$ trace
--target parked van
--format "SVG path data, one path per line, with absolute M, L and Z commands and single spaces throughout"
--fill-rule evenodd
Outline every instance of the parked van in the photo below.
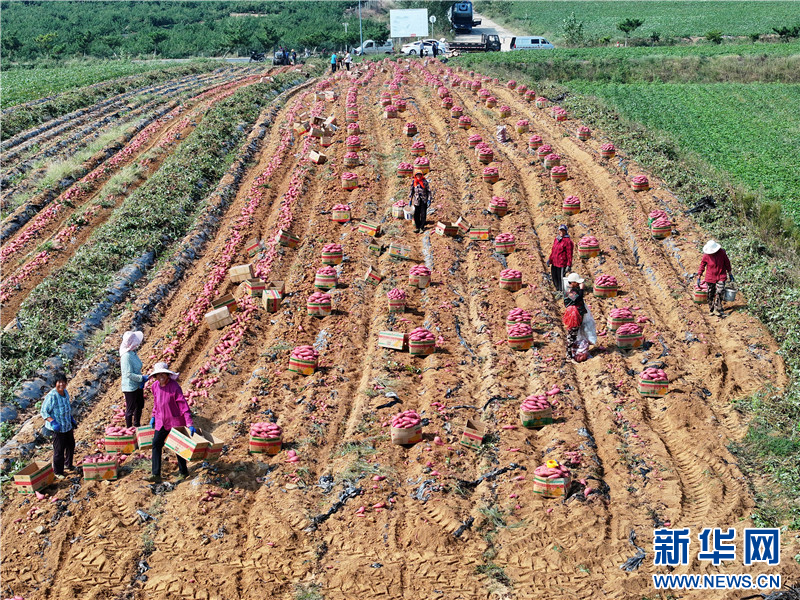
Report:
M 366 40 L 363 44 L 363 52 L 361 46 L 355 48 L 354 52 L 356 55 L 377 54 L 393 54 L 393 42 L 391 39 L 387 39 L 384 43 L 380 44 L 372 40 Z
M 555 46 L 546 39 L 542 37 L 533 37 L 518 36 L 514 37 L 504 38 L 504 44 L 503 51 L 538 49 L 553 49 Z

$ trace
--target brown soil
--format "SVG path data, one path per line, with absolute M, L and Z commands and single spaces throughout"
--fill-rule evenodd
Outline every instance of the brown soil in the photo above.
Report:
M 378 97 L 391 73 L 378 73 L 358 94 L 363 143 L 362 167 L 342 169 L 345 130 L 339 129 L 325 166 L 311 166 L 306 153 L 317 145 L 304 136 L 286 151 L 245 237 L 273 238 L 293 175 L 303 188 L 293 210 L 293 231 L 303 239 L 297 250 L 280 249 L 270 276 L 285 281 L 288 298 L 276 315 L 258 311 L 229 364 L 203 402 L 194 407 L 197 425 L 228 442 L 220 462 L 208 467 L 193 463 L 189 480 L 158 496 L 144 483 L 148 462 L 135 462 L 114 482 L 84 482 L 77 476 L 48 488 L 59 504 L 9 495 L 2 512 L 2 592 L 31 600 L 73 598 L 294 598 L 316 585 L 324 599 L 381 598 L 614 598 L 635 600 L 660 597 L 652 587 L 652 539 L 656 522 L 675 528 L 734 527 L 740 541 L 754 505 L 749 485 L 726 446 L 744 434 L 746 424 L 730 402 L 769 385 L 785 386 L 784 365 L 764 327 L 745 312 L 748 299 L 740 297 L 721 321 L 691 301 L 687 289 L 707 235 L 683 215 L 679 201 L 651 177 L 651 192 L 632 193 L 623 174 L 641 171 L 623 157 L 611 164 L 599 158 L 600 134 L 585 144 L 574 137 L 577 122 L 558 123 L 500 85 L 487 86 L 513 113 L 507 120 L 478 105 L 476 94 L 454 87 L 452 93 L 473 119 L 472 131 L 460 131 L 417 71 L 401 89 L 409 111 L 398 120 L 383 120 Z M 568 219 L 574 241 L 589 232 L 598 237 L 604 254 L 574 266 L 589 281 L 600 272 L 617 276 L 625 293 L 615 299 L 588 299 L 600 332 L 612 307 L 627 305 L 650 320 L 645 329 L 648 349 L 621 354 L 609 336 L 601 336 L 589 362 L 564 365 L 563 306 L 542 274 L 565 194 L 581 197 L 584 211 Z M 216 237 L 150 326 L 139 354 L 150 368 L 203 288 L 255 181 L 275 154 L 288 111 L 316 106 L 308 89 L 298 89 L 287 100 Z M 409 159 L 411 139 L 401 135 L 404 121 L 415 121 L 429 152 L 435 208 L 424 236 L 412 234 L 413 224 L 388 217 L 392 200 L 407 196 L 407 181 L 395 178 L 396 162 Z M 516 235 L 520 246 L 507 263 L 524 273 L 525 288 L 513 294 L 498 288 L 499 265 L 489 243 L 441 237 L 431 232 L 436 220 L 454 221 L 459 217 Z M 323 243 L 341 242 L 346 253 L 332 315 L 321 320 L 304 314 Z M 527 133 L 504 145 L 494 142 L 495 125 L 523 117 L 562 157 L 571 178 L 556 187 L 527 150 Z M 597 491 L 584 498 L 583 487 L 566 501 L 546 500 L 532 493 L 532 471 L 547 459 L 567 460 L 567 452 L 577 452 L 573 473 Z M 412 247 L 412 262 L 371 256 L 354 223 L 339 226 L 322 213 L 346 201 L 356 217 L 384 219 L 380 243 L 400 242 Z M 193 326 L 172 362 L 185 392 L 225 333 Z M 674 573 L 781 573 L 787 583 L 798 579 L 798 539 L 785 532 L 781 567 L 743 567 L 739 560 L 716 567 L 695 560 L 698 544 L 694 536 L 691 564 Z M 379 330 L 408 331 L 424 324 L 440 339 L 438 352 L 425 359 L 376 347 Z M 561 387 L 554 424 L 530 432 L 519 426 L 518 406 L 524 397 L 555 386 Z M 113 379 L 106 392 L 77 427 L 83 457 L 123 400 Z M 391 445 L 384 424 L 395 411 L 415 408 L 429 418 L 423 442 L 408 448 Z M 285 449 L 275 457 L 248 454 L 248 424 L 267 419 L 270 409 L 284 430 Z M 534 312 L 536 348 L 516 353 L 505 344 L 505 314 L 517 305 Z M 636 393 L 635 376 L 646 362 L 663 362 L 672 382 L 666 398 L 643 398 Z M 502 180 L 490 188 L 480 178 L 482 167 L 466 139 L 477 130 L 494 148 Z M 313 376 L 301 377 L 286 370 L 290 348 L 317 341 L 321 367 Z M 479 453 L 459 446 L 460 428 L 467 418 L 484 420 L 491 435 Z M 646 215 L 657 207 L 671 212 L 678 235 L 662 242 L 650 238 Z M 347 479 L 363 491 L 315 529 L 310 520 L 336 503 Z M 422 291 L 407 287 L 408 268 L 426 259 L 433 268 L 432 287 Z M 405 287 L 410 303 L 402 317 L 388 314 L 386 290 Z M 637 552 L 627 540 L 632 530 L 647 554 L 638 570 L 626 574 L 619 566 Z M 316 105 L 343 123 L 347 82 L 338 78 L 339 102 Z M 511 211 L 502 219 L 483 213 L 492 195 L 507 197 Z M 524 466 L 472 487 L 464 483 L 513 462 Z M 340 189 L 339 176 L 345 169 L 359 173 L 361 186 L 351 193 Z M 103 348 L 113 351 L 132 316 L 127 310 Z M 679 598 L 740 598 L 742 593 L 686 591 Z M 368 264 L 379 268 L 385 279 L 378 287 L 362 282 Z M 436 483 L 426 503 L 412 496 L 428 478 Z M 403 404 L 380 410 L 386 391 L 396 392 Z M 16 524 L 34 504 L 44 509 L 43 516 Z M 220 490 L 222 498 L 206 503 L 198 501 L 207 489 Z M 148 298 L 158 279 L 134 298 L 134 309 Z M 328 494 L 317 484 L 326 475 L 336 483 Z M 458 539 L 452 534 L 470 517 L 475 521 Z M 178 475 L 172 462 L 164 470 L 168 482 Z M 288 448 L 296 450 L 300 462 L 286 463 Z M 83 368 L 69 387 L 91 377 Z M 227 281 L 218 294 L 241 291 Z M 137 509 L 156 518 L 142 524 Z M 249 261 L 242 250 L 233 263 Z

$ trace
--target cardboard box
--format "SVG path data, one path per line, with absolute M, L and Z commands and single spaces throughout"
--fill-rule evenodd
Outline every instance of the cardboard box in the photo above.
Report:
M 262 306 L 267 312 L 274 313 L 278 311 L 282 298 L 279 292 L 273 289 L 265 289 L 262 293 Z
M 335 210 L 331 210 L 331 220 L 336 222 L 343 223 L 348 223 L 351 219 L 351 211 Z
M 564 496 L 569 490 L 571 483 L 571 477 L 551 479 L 544 479 L 540 477 L 534 476 L 533 483 L 533 492 L 544 497 L 556 498 Z
M 392 242 L 389 247 L 388 251 L 390 256 L 397 258 L 405 259 L 410 258 L 411 254 L 411 248 L 400 244 L 395 242 Z
M 104 442 L 106 452 L 111 453 L 130 454 L 134 452 L 136 444 L 136 435 L 115 436 L 105 435 Z
M 227 307 L 223 307 L 211 311 L 205 314 L 205 320 L 210 329 L 220 329 L 233 323 L 233 319 Z
M 96 463 L 84 463 L 82 466 L 84 480 L 112 480 L 117 478 L 117 462 L 113 460 L 111 461 Z
M 174 452 L 179 456 L 190 462 L 203 460 L 210 444 L 209 440 L 196 433 L 191 435 L 187 427 L 177 427 L 171 429 L 165 443 L 165 447 Z
M 229 293 L 216 299 L 212 301 L 212 306 L 214 310 L 219 309 L 224 307 L 228 308 L 229 313 L 233 314 L 237 310 L 238 306 L 237 302 L 233 295 Z
M 313 163 L 318 165 L 323 164 L 327 161 L 327 157 L 325 154 L 315 151 L 310 151 L 309 156 L 309 160 Z
M 486 241 L 490 239 L 490 227 L 472 227 L 469 231 L 469 236 L 471 240 L 476 241 Z
M 320 126 L 314 125 L 312 124 L 309 130 L 309 135 L 312 137 L 319 138 L 323 137 L 324 133 L 324 129 Z
M 407 334 L 402 332 L 386 331 L 380 331 L 378 335 L 378 346 L 384 348 L 399 350 L 403 350 L 407 344 Z
M 253 297 L 259 298 L 266 289 L 266 282 L 261 279 L 257 278 L 247 280 L 242 283 L 242 287 L 245 293 Z
M 466 235 L 471 231 L 471 226 L 463 217 L 459 217 L 455 224 L 455 225 L 462 235 Z
M 457 234 L 458 230 L 457 226 L 452 223 L 438 221 L 434 231 L 441 236 L 448 236 L 453 237 Z
M 219 460 L 224 443 L 222 439 L 215 436 L 210 433 L 207 433 L 197 428 L 197 434 L 205 439 L 209 444 L 206 450 L 204 460 L 210 462 Z
M 239 283 L 248 279 L 250 279 L 254 276 L 252 264 L 247 264 L 245 265 L 239 265 L 232 267 L 228 271 L 231 282 L 235 283 Z
M 363 221 L 358 224 L 358 231 L 374 237 L 380 234 L 381 228 L 380 223 L 368 221 Z
M 14 476 L 14 487 L 21 493 L 31 494 L 44 488 L 53 483 L 55 478 L 52 464 L 39 461 L 34 461 L 19 471 Z
M 249 443 L 249 453 L 262 453 L 272 455 L 277 455 L 281 449 L 282 441 L 280 437 L 276 438 L 261 438 L 250 436 Z
M 152 446 L 153 439 L 155 431 L 153 427 L 146 426 L 142 427 L 137 427 L 136 434 L 136 444 L 139 449 L 147 448 Z
M 278 241 L 280 245 L 285 246 L 291 248 L 296 248 L 300 242 L 300 238 L 288 231 L 285 231 L 281 228 L 278 233 Z
M 279 293 L 282 299 L 285 294 L 285 282 L 282 280 L 271 280 L 266 282 L 266 290 L 273 290 Z
M 251 258 L 265 248 L 262 241 L 254 238 L 245 243 L 245 250 Z
M 482 422 L 472 419 L 468 419 L 462 431 L 462 436 L 460 442 L 463 445 L 477 450 L 482 445 L 486 432 L 485 426 Z
M 372 242 L 368 244 L 368 251 L 372 254 L 378 256 L 382 253 L 383 249 L 382 245 L 375 242 Z
M 376 269 L 371 266 L 367 270 L 364 279 L 366 282 L 371 283 L 375 285 L 379 284 L 382 280 L 382 276 L 380 272 Z
M 398 445 L 415 444 L 422 441 L 422 424 L 420 423 L 414 427 L 408 428 L 399 428 L 391 427 L 391 440 L 392 444 Z
M 540 428 L 546 425 L 553 423 L 552 412 L 552 408 L 547 408 L 547 409 L 536 411 L 525 411 L 520 408 L 520 418 L 523 426 L 529 429 Z
M 323 126 L 328 127 L 332 125 L 334 126 L 338 125 L 337 119 L 335 115 L 331 115 L 324 121 Z
M 317 368 L 318 360 L 306 360 L 290 356 L 288 370 L 297 373 L 308 376 L 313 374 Z

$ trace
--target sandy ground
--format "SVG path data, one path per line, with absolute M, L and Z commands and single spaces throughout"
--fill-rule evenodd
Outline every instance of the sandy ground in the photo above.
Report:
M 771 385 L 785 385 L 784 365 L 764 327 L 743 311 L 749 299 L 739 297 L 722 321 L 691 301 L 687 286 L 708 235 L 686 218 L 676 197 L 651 176 L 652 190 L 635 194 L 626 182 L 641 170 L 622 156 L 609 162 L 600 158 L 601 132 L 585 143 L 575 138 L 576 121 L 559 123 L 502 84 L 484 83 L 513 113 L 506 119 L 479 104 L 477 94 L 445 82 L 473 122 L 471 131 L 458 130 L 416 61 L 401 91 L 409 110 L 397 120 L 384 120 L 378 99 L 393 71 L 376 72 L 357 93 L 362 135 L 361 167 L 343 168 L 345 130 L 339 129 L 325 166 L 310 165 L 306 155 L 319 143 L 305 136 L 282 148 L 291 115 L 312 110 L 344 120 L 347 78 L 333 79 L 337 102 L 315 102 L 311 86 L 290 94 L 214 240 L 146 331 L 141 356 L 149 368 L 183 326 L 172 362 L 187 393 L 204 365 L 218 355 L 226 332 L 186 323 L 184 318 L 207 282 L 258 177 L 269 167 L 273 173 L 242 238 L 258 237 L 271 243 L 286 218 L 302 241 L 296 250 L 279 247 L 273 263 L 261 262 L 271 277 L 286 281 L 287 298 L 275 315 L 258 310 L 240 324 L 243 335 L 195 412 L 197 425 L 227 441 L 219 463 L 192 463 L 190 479 L 168 490 L 147 485 L 149 462 L 130 457 L 116 482 L 84 482 L 76 475 L 45 490 L 58 502 L 8 495 L 2 513 L 2 593 L 32 600 L 76 598 L 294 598 L 314 588 L 326 599 L 379 598 L 658 599 L 649 575 L 666 571 L 653 565 L 653 527 L 734 527 L 739 541 L 754 506 L 750 486 L 726 446 L 744 434 L 745 423 L 730 401 Z M 574 241 L 589 232 L 599 238 L 602 255 L 573 265 L 590 282 L 599 273 L 616 275 L 623 289 L 616 299 L 588 298 L 601 334 L 610 309 L 627 305 L 647 320 L 645 349 L 620 353 L 611 335 L 601 335 L 589 362 L 564 364 L 563 305 L 543 275 L 556 224 L 568 221 Z M 412 222 L 391 219 L 390 204 L 407 194 L 407 181 L 396 178 L 396 163 L 408 160 L 414 140 L 426 142 L 435 197 L 425 234 L 414 235 Z M 515 294 L 498 288 L 501 260 L 490 243 L 435 235 L 434 222 L 459 218 L 517 236 L 518 248 L 506 264 L 523 272 L 525 286 Z M 331 316 L 319 319 L 304 312 L 324 243 L 341 242 L 345 251 Z M 786 582 L 798 581 L 798 539 L 790 532 L 783 534 L 782 565 L 742 567 L 741 559 L 716 567 L 697 561 L 695 537 L 690 562 L 674 573 L 782 573 Z M 411 261 L 371 255 L 356 225 L 331 222 L 327 213 L 335 203 L 350 203 L 355 217 L 382 221 L 381 245 L 398 242 L 412 247 Z M 578 483 L 566 501 L 532 494 L 533 469 L 550 458 L 570 463 Z M 118 380 L 109 380 L 107 392 L 78 425 L 79 456 L 86 455 L 122 401 Z M 426 325 L 437 337 L 438 351 L 426 359 L 376 347 L 379 330 L 407 331 Z M 568 166 L 569 180 L 556 186 L 526 148 L 530 133 L 516 134 L 512 125 L 523 115 Z M 390 444 L 386 423 L 396 411 L 414 408 L 429 419 L 422 442 L 408 448 Z M 532 431 L 519 426 L 520 401 L 559 385 L 554 424 Z M 284 450 L 275 457 L 248 454 L 248 425 L 274 416 L 284 431 Z M 534 313 L 535 347 L 522 353 L 506 344 L 505 315 L 516 306 Z M 634 377 L 646 364 L 662 363 L 672 381 L 665 398 L 639 397 Z M 482 166 L 466 140 L 477 131 L 492 145 L 502 180 L 490 187 L 481 180 Z M 314 344 L 321 353 L 319 370 L 307 378 L 287 371 L 289 351 L 298 344 Z M 479 452 L 459 446 L 461 428 L 467 417 L 485 422 L 490 437 Z M 650 238 L 646 215 L 656 207 L 670 212 L 676 234 L 664 242 Z M 424 262 L 433 270 L 432 286 L 422 291 L 407 286 L 408 267 Z M 402 316 L 388 313 L 386 291 L 403 287 L 410 299 Z M 628 540 L 632 531 L 647 555 L 637 570 L 627 574 L 619 566 L 638 552 Z M 511 211 L 501 219 L 484 211 L 492 195 L 507 197 Z M 583 210 L 578 216 L 562 217 L 561 201 L 567 194 L 581 197 Z M 742 592 L 680 591 L 679 598 L 742 598 Z M 103 348 L 113 351 L 131 319 L 126 309 Z M 361 490 L 328 519 L 312 524 L 354 486 Z M 351 193 L 340 189 L 342 171 L 358 172 L 361 186 Z M 384 275 L 378 287 L 362 281 L 370 264 Z M 146 301 L 158 280 L 137 291 L 130 310 Z M 508 124 L 512 141 L 502 145 L 493 138 L 499 124 Z M 482 474 L 513 463 L 518 467 L 475 484 Z M 418 123 L 416 138 L 402 135 L 405 121 Z M 426 71 L 441 78 L 454 76 L 433 63 Z M 218 501 L 199 502 L 209 488 L 222 493 Z M 243 293 L 227 279 L 215 292 Z M 166 482 L 175 483 L 175 462 L 165 465 Z M 44 510 L 41 516 L 20 522 L 34 505 Z M 402 403 L 382 409 L 392 391 Z M 241 243 L 233 264 L 248 262 Z M 296 450 L 300 462 L 287 462 L 287 450 Z M 91 376 L 83 368 L 70 386 Z

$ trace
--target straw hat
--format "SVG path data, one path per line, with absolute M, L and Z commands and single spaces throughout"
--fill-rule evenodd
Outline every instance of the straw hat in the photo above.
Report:
M 704 246 L 702 252 L 705 254 L 713 254 L 720 250 L 721 248 L 720 244 L 713 240 L 709 240 Z
M 171 371 L 168 366 L 165 362 L 156 363 L 149 377 L 152 377 L 157 374 L 165 373 L 170 375 L 171 379 L 177 379 L 179 373 Z
M 569 283 L 576 283 L 580 284 L 586 281 L 582 278 L 576 273 L 572 273 L 565 279 Z

